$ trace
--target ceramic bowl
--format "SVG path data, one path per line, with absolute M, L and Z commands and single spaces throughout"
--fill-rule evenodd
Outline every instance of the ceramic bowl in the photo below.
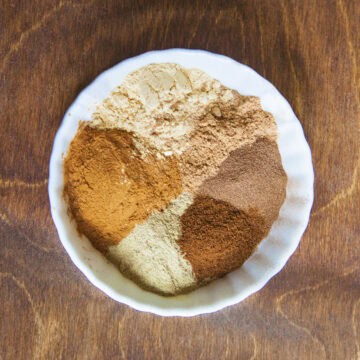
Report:
M 300 123 L 286 100 L 275 87 L 249 67 L 224 56 L 198 50 L 173 49 L 161 51 L 153 51 L 125 60 L 99 75 L 87 88 L 82 91 L 68 110 L 56 135 L 51 156 L 48 191 L 50 199 L 52 216 L 62 243 L 74 263 L 90 282 L 110 297 L 135 309 L 165 316 L 190 316 L 217 311 L 225 307 L 238 303 L 263 287 L 274 275 L 280 271 L 297 247 L 308 222 L 313 199 L 313 170 L 311 154 Z M 63 161 L 69 145 L 77 130 L 79 120 L 90 120 L 96 105 L 104 99 L 115 87 L 119 85 L 128 73 L 148 64 L 161 62 L 175 62 L 186 68 L 199 68 L 229 87 L 244 95 L 254 95 L 261 99 L 262 107 L 273 114 L 277 124 L 279 134 L 278 143 L 283 165 L 288 177 L 286 198 L 281 208 L 279 216 L 268 235 L 242 267 L 211 283 L 188 294 L 171 297 L 163 297 L 142 289 L 122 275 L 102 254 L 95 250 L 87 239 L 77 233 L 75 223 L 68 216 L 66 203 L 63 197 Z

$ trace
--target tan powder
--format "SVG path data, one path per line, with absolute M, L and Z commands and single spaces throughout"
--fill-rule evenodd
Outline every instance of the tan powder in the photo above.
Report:
M 204 116 L 199 120 L 199 124 L 190 136 L 190 142 L 191 146 L 185 151 L 180 159 L 180 169 L 186 191 L 196 191 L 204 180 L 215 175 L 223 161 L 227 158 L 232 151 L 246 145 L 250 144 L 260 137 L 265 137 L 276 140 L 276 124 L 272 116 L 261 108 L 259 98 L 242 96 L 234 91 L 231 99 L 227 101 L 219 101 L 210 104 Z

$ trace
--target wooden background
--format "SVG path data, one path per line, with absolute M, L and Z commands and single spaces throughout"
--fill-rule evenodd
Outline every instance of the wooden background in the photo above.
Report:
M 360 286 L 359 243 L 360 237 L 359 144 L 360 94 L 359 84 L 360 6 L 358 0 L 176 1 L 59 0 L 27 1 L 1 0 L 0 5 L 0 317 L 0 359 L 295 359 L 360 359 Z M 189 318 L 165 318 L 138 312 L 111 300 L 93 287 L 75 267 L 61 245 L 50 215 L 47 191 L 48 165 L 53 139 L 64 113 L 79 92 L 101 72 L 122 60 L 149 50 L 174 47 L 199 48 L 227 55 L 250 66 L 272 82 L 287 98 L 301 121 L 312 150 L 315 169 L 315 200 L 309 226 L 297 251 L 280 274 L 270 281 L 264 289 L 241 303 L 214 314 Z

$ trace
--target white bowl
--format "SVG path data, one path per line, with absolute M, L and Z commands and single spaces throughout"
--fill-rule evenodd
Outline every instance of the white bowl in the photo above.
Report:
M 189 316 L 213 312 L 241 301 L 264 286 L 270 278 L 280 271 L 295 250 L 307 225 L 313 200 L 313 169 L 310 149 L 305 139 L 301 125 L 288 103 L 275 87 L 250 68 L 227 57 L 199 50 L 173 49 L 149 52 L 122 62 L 101 74 L 78 96 L 66 113 L 55 138 L 50 163 L 49 184 L 48 188 L 51 206 L 51 211 L 61 242 L 75 264 L 92 283 L 114 300 L 128 305 L 138 310 L 149 312 L 164 316 Z M 170 62 L 177 63 L 187 68 L 199 68 L 241 94 L 259 96 L 264 109 L 272 113 L 278 125 L 279 138 L 278 142 L 284 168 L 288 177 L 285 201 L 281 208 L 279 217 L 272 227 L 270 232 L 250 258 L 240 268 L 213 282 L 188 294 L 174 297 L 163 297 L 144 290 L 126 278 L 100 253 L 94 249 L 88 239 L 79 236 L 74 223 L 67 214 L 67 205 L 63 197 L 63 160 L 69 145 L 77 130 L 79 120 L 90 120 L 96 104 L 103 100 L 124 78 L 128 73 L 145 65 L 160 62 Z

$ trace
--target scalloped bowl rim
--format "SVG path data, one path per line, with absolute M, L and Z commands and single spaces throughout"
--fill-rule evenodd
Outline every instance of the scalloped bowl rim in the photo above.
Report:
M 274 86 L 250 68 L 228 57 L 201 50 L 171 49 L 149 52 L 124 60 L 101 74 L 81 92 L 67 111 L 56 134 L 51 155 L 48 188 L 52 215 L 60 240 L 73 262 L 88 279 L 94 285 L 111 298 L 138 310 L 165 316 L 190 316 L 217 311 L 231 305 L 238 303 L 261 288 L 276 274 L 282 269 L 297 247 L 308 223 L 313 200 L 313 189 L 314 175 L 310 149 L 307 143 L 300 123 L 286 100 Z M 274 115 L 279 131 L 278 144 L 284 168 L 288 176 L 287 195 L 278 219 L 273 225 L 270 232 L 243 266 L 206 286 L 196 290 L 189 294 L 172 297 L 164 297 L 142 290 L 138 286 L 122 276 L 118 270 L 93 248 L 86 238 L 77 235 L 74 223 L 70 220 L 66 210 L 66 204 L 62 196 L 63 182 L 63 156 L 76 130 L 79 119 L 88 121 L 97 103 L 107 96 L 114 87 L 118 85 L 127 73 L 147 64 L 159 62 L 175 62 L 185 67 L 194 67 L 203 70 L 226 85 L 237 90 L 243 95 L 254 95 L 260 97 L 263 108 Z

